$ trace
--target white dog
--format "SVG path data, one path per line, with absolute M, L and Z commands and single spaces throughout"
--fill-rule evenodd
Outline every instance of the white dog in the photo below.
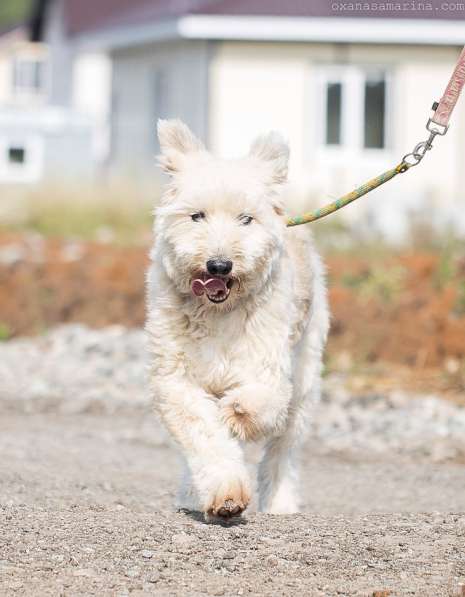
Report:
M 247 157 L 229 161 L 215 159 L 180 120 L 158 122 L 162 167 L 172 177 L 155 215 L 155 240 L 148 277 L 149 316 L 147 326 L 151 351 L 152 385 L 157 412 L 182 449 L 187 467 L 179 497 L 179 507 L 203 511 L 207 518 L 227 518 L 240 514 L 250 502 L 251 485 L 241 442 L 265 439 L 264 456 L 258 470 L 259 510 L 272 513 L 290 513 L 298 511 L 296 458 L 307 428 L 309 405 L 319 398 L 323 349 L 328 329 L 328 311 L 323 268 L 307 229 L 287 229 L 281 194 L 287 175 L 289 150 L 287 144 L 275 132 L 255 140 Z

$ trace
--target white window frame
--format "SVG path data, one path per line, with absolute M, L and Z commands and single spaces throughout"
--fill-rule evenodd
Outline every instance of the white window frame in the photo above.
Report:
M 347 155 L 362 157 L 380 157 L 389 152 L 392 145 L 391 131 L 389 125 L 391 121 L 392 89 L 391 77 L 388 67 L 376 65 L 320 65 L 317 71 L 316 99 L 315 103 L 317 110 L 317 141 L 318 151 L 328 157 L 344 159 Z M 364 96 L 365 84 L 369 77 L 369 72 L 380 71 L 384 73 L 385 87 L 384 148 L 364 148 L 364 142 Z M 326 143 L 327 118 L 327 89 L 329 83 L 341 83 L 341 143 L 337 145 L 330 145 Z
M 44 142 L 42 138 L 36 135 L 26 137 L 19 135 L 18 136 L 0 137 L 0 183 L 9 184 L 34 183 L 39 181 L 42 177 L 44 164 Z M 25 163 L 12 163 L 9 159 L 9 149 L 17 147 L 24 148 L 25 154 Z

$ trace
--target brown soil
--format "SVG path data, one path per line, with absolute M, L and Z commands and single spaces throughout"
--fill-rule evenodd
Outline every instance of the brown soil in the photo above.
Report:
M 376 265 L 370 265 L 365 259 L 349 257 L 334 257 L 329 259 L 330 277 L 330 298 L 334 316 L 333 335 L 337 339 L 337 347 L 349 349 L 361 341 L 367 361 L 385 360 L 413 366 L 442 366 L 446 358 L 464 359 L 465 353 L 465 311 L 464 296 L 465 262 L 441 265 L 441 256 L 433 253 L 411 253 L 391 256 Z M 441 274 L 441 267 L 453 268 L 453 270 Z M 361 328 L 367 333 L 365 338 L 360 337 Z
M 147 265 L 146 250 L 134 247 L 124 248 L 101 244 L 52 240 L 6 237 L 0 238 L 0 247 L 19 247 L 20 258 L 7 263 L 0 263 L 0 320 L 12 336 L 35 334 L 60 323 L 79 322 L 98 327 L 114 324 L 122 324 L 132 327 L 143 325 L 145 309 L 144 300 L 144 276 Z
M 374 385 L 397 385 L 422 390 L 437 389 L 457 395 L 464 395 L 465 330 L 465 261 L 431 252 L 417 252 L 384 256 L 376 258 L 350 255 L 334 255 L 327 258 L 333 319 L 328 355 L 330 367 L 350 373 L 357 390 L 361 391 Z M 4 235 L 0 237 L 0 334 L 4 337 L 35 334 L 57 324 L 68 322 L 80 322 L 99 327 L 117 323 L 129 326 L 142 326 L 145 314 L 144 293 L 144 275 L 147 265 L 147 249 L 138 247 L 124 248 L 101 244 L 77 241 L 46 240 L 40 237 Z

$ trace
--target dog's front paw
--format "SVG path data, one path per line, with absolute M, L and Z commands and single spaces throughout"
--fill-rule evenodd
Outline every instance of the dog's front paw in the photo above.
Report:
M 234 517 L 240 516 L 247 507 L 251 498 L 250 488 L 248 483 L 245 479 L 237 478 L 224 481 L 219 485 L 211 498 L 204 508 L 206 520 L 211 522 L 217 520 L 227 520 Z
M 233 435 L 242 440 L 254 441 L 266 436 L 278 434 L 282 431 L 287 419 L 288 411 L 289 397 L 281 394 L 272 394 L 264 384 L 247 384 L 227 392 L 220 402 L 220 412 L 222 420 L 229 428 Z
M 243 398 L 233 394 L 222 399 L 220 408 L 221 410 L 221 417 L 223 421 L 229 428 L 233 435 L 242 440 L 247 441 L 253 441 L 259 439 L 264 433 L 257 411 L 250 402 Z

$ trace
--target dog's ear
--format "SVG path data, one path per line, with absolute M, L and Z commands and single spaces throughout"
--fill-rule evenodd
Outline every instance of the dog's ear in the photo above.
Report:
M 161 154 L 158 158 L 158 162 L 163 170 L 168 173 L 173 174 L 179 171 L 182 165 L 185 156 L 190 153 L 206 150 L 200 140 L 196 138 L 187 126 L 181 120 L 177 119 L 165 120 L 159 119 L 157 125 L 158 136 L 161 150 Z
M 249 155 L 259 159 L 269 164 L 270 168 L 272 184 L 284 184 L 287 180 L 289 156 L 289 146 L 282 136 L 278 133 L 274 131 L 256 138 L 252 144 Z

